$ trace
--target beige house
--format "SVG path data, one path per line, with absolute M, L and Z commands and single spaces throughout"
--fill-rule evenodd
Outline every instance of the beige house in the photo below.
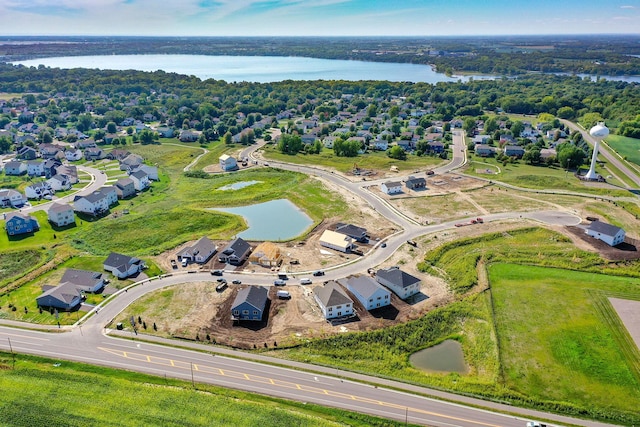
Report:
M 344 234 L 329 230 L 325 230 L 319 240 L 321 246 L 347 253 L 349 253 L 353 247 L 353 238 L 350 237 Z
M 263 242 L 257 246 L 249 257 L 249 262 L 254 264 L 258 264 L 265 267 L 269 267 L 278 266 L 282 261 L 282 256 L 278 247 L 274 244 L 270 242 Z

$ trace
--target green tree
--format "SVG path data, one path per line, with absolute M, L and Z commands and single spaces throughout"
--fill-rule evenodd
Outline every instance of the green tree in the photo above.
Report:
M 108 122 L 106 126 L 106 129 L 107 133 L 116 133 L 117 131 L 117 126 L 115 122 Z
M 475 119 L 471 117 L 468 117 L 464 119 L 463 124 L 463 128 L 466 132 L 467 136 L 472 136 L 475 129 L 476 123 Z
M 42 143 L 49 144 L 53 142 L 53 138 L 51 134 L 48 130 L 43 130 L 39 132 L 38 137 L 38 141 Z
M 10 151 L 12 143 L 10 138 L 6 136 L 1 136 L 0 139 L 0 153 L 7 153 Z
M 145 145 L 152 144 L 154 141 L 154 132 L 148 129 L 144 129 L 137 135 L 139 135 L 139 139 L 141 143 L 141 144 Z
M 564 119 L 573 119 L 575 116 L 575 112 L 573 108 L 568 106 L 564 106 L 564 107 L 559 108 L 556 113 L 559 118 Z
M 525 152 L 522 159 L 527 163 L 531 165 L 536 165 L 540 163 L 541 159 L 541 153 L 540 149 L 534 148 Z
M 395 145 L 388 150 L 387 155 L 391 158 L 401 160 L 406 160 L 407 155 L 405 151 L 402 147 Z
M 78 117 L 77 129 L 82 132 L 85 132 L 91 129 L 94 123 L 93 118 L 90 114 L 83 114 L 79 116 Z
M 512 124 L 510 129 L 514 137 L 516 138 L 520 137 L 521 134 L 524 129 L 524 125 L 521 121 L 517 120 L 512 123 Z
M 282 153 L 287 154 L 294 155 L 298 153 L 303 147 L 303 143 L 299 135 L 292 134 L 282 134 L 275 148 Z
M 571 143 L 560 144 L 557 148 L 557 159 L 561 166 L 565 169 L 570 170 L 575 169 L 582 165 L 587 156 L 585 152 L 580 148 Z
M 233 142 L 232 136 L 231 132 L 227 131 L 224 135 L 223 138 L 223 142 L 227 145 L 231 145 Z

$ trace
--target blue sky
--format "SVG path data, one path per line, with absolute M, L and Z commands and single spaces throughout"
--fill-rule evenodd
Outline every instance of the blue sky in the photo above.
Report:
M 316 35 L 422 35 L 426 36 L 457 35 L 548 34 L 640 33 L 640 0 L 450 0 L 164 0 L 0 0 L 0 35 L 132 35 L 203 36 Z

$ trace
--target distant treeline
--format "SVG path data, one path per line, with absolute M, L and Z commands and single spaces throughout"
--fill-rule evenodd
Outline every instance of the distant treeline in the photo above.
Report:
M 87 37 L 47 38 L 23 37 L 5 38 L 0 46 L 0 60 L 11 61 L 43 57 L 62 56 L 127 54 L 191 54 L 216 55 L 292 56 L 402 63 L 433 64 L 439 72 L 452 73 L 463 72 L 505 75 L 517 75 L 532 72 L 557 73 L 582 73 L 598 75 L 640 75 L 640 36 L 593 36 L 550 36 L 435 38 L 361 37 L 357 38 L 337 37 L 255 37 L 177 38 L 155 37 L 142 38 L 120 37 Z M 11 43 L 16 41 L 34 43 Z

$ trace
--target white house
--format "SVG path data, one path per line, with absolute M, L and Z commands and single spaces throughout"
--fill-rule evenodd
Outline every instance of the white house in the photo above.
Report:
M 377 150 L 386 151 L 388 148 L 388 141 L 385 139 L 378 139 L 373 142 L 373 149 Z
M 235 158 L 226 154 L 223 154 L 223 155 L 219 157 L 219 162 L 221 170 L 226 171 L 234 170 L 238 168 L 237 163 Z
M 21 193 L 16 190 L 12 189 L 0 189 L 0 207 L 12 207 L 17 208 L 21 207 L 26 203 L 26 199 Z
M 381 269 L 376 272 L 376 280 L 381 284 L 388 288 L 402 299 L 405 299 L 415 294 L 419 293 L 421 280 L 401 270 L 397 266 L 385 269 Z
M 625 232 L 622 228 L 606 223 L 599 221 L 593 221 L 590 225 L 586 230 L 586 232 L 588 235 L 603 241 L 611 246 L 615 246 L 619 244 L 624 242 L 625 238 Z
M 316 286 L 313 290 L 314 294 L 314 298 L 318 304 L 326 320 L 329 319 L 353 315 L 352 314 L 354 313 L 353 302 L 339 284 L 333 281 L 329 281 L 325 286 Z
M 67 161 L 77 161 L 82 159 L 83 158 L 83 154 L 81 150 L 72 148 L 68 148 L 64 153 L 65 157 Z
M 40 199 L 46 196 L 50 196 L 55 192 L 51 188 L 47 182 L 38 182 L 25 187 L 25 194 L 28 199 Z
M 319 240 L 320 245 L 325 247 L 347 253 L 353 248 L 353 239 L 350 237 L 344 234 L 329 230 L 325 230 Z
M 391 302 L 391 294 L 389 290 L 381 285 L 372 278 L 368 276 L 357 276 L 355 277 L 351 277 L 345 280 L 347 289 L 358 299 L 367 310 L 371 310 L 389 305 Z
M 45 174 L 44 169 L 44 163 L 45 162 L 32 160 L 27 162 L 27 172 L 28 176 L 32 177 L 37 176 L 42 176 Z
M 140 170 L 144 172 L 148 175 L 149 180 L 158 181 L 159 181 L 159 177 L 158 168 L 155 166 L 151 166 L 143 164 L 140 165 L 134 168 L 129 171 L 130 174 L 136 172 Z
M 54 203 L 48 210 L 48 218 L 51 223 L 59 227 L 62 227 L 71 224 L 75 222 L 74 212 L 72 206 L 67 204 Z
M 136 274 L 144 269 L 144 264 L 140 259 L 112 252 L 104 262 L 102 267 L 106 270 L 109 271 L 117 277 L 123 279 Z
M 134 186 L 137 191 L 142 191 L 150 186 L 150 182 L 149 177 L 144 171 L 139 169 L 128 176 L 134 182 Z
M 92 215 L 97 215 L 107 211 L 111 205 L 117 203 L 117 193 L 114 187 L 103 187 L 86 196 L 76 196 L 73 203 L 75 211 L 86 213 Z
M 61 174 L 57 174 L 52 177 L 46 181 L 47 183 L 53 191 L 63 191 L 67 190 L 71 188 L 71 183 L 69 177 Z
M 195 262 L 201 264 L 207 262 L 209 258 L 217 252 L 217 245 L 206 236 L 198 240 L 194 245 L 186 247 L 177 253 L 178 260 L 187 260 L 190 262 Z
M 389 181 L 380 184 L 380 188 L 383 193 L 388 194 L 397 194 L 402 192 L 402 182 Z
M 19 176 L 27 172 L 27 167 L 26 163 L 18 161 L 10 161 L 5 164 L 5 174 L 8 176 Z

